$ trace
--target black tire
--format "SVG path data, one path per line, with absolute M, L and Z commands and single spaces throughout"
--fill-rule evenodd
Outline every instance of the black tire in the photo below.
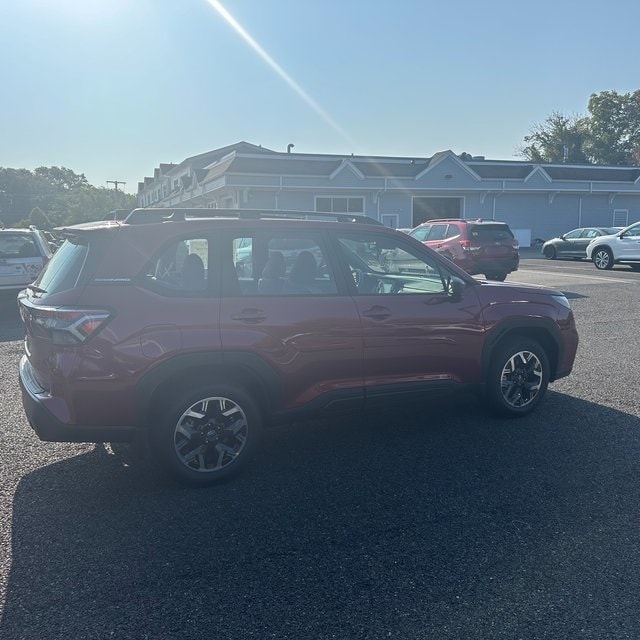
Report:
M 526 415 L 535 409 L 542 399 L 546 391 L 550 376 L 550 368 L 548 356 L 542 346 L 535 341 L 525 338 L 515 338 L 498 344 L 492 358 L 488 369 L 486 384 L 487 399 L 491 408 L 500 415 L 508 417 L 518 417 Z
M 604 270 L 609 270 L 613 268 L 614 263 L 614 259 L 613 254 L 610 248 L 606 247 L 597 247 L 592 254 L 592 261 L 597 269 Z
M 557 254 L 556 249 L 552 246 L 548 246 L 543 249 L 543 254 L 547 259 L 551 260 L 555 260 L 557 256 Z
M 184 484 L 196 487 L 210 486 L 238 472 L 252 456 L 260 441 L 262 430 L 262 421 L 257 405 L 248 393 L 241 387 L 225 383 L 201 383 L 177 391 L 168 402 L 160 406 L 150 432 L 151 445 L 156 458 L 161 463 L 162 469 Z
M 487 280 L 499 281 L 501 282 L 505 280 L 508 274 L 506 273 L 486 273 L 485 276 Z

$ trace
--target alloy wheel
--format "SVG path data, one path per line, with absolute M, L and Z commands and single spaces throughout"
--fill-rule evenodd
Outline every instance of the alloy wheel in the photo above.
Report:
M 248 432 L 248 420 L 242 408 L 236 403 L 228 398 L 220 397 L 208 397 L 200 400 L 190 406 L 179 418 L 174 431 L 174 446 L 177 457 L 185 466 L 195 471 L 204 473 L 217 472 L 228 466 L 238 458 L 246 444 Z
M 541 361 L 533 351 L 524 350 L 516 353 L 509 357 L 502 370 L 500 387 L 503 399 L 510 406 L 516 408 L 522 408 L 533 402 L 542 386 L 543 378 L 543 369 Z

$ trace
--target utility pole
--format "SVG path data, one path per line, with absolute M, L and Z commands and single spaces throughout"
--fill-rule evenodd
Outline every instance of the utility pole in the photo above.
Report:
M 114 184 L 114 187 L 115 191 L 118 191 L 118 185 L 124 185 L 127 183 L 123 181 L 113 180 L 106 180 L 107 184 Z

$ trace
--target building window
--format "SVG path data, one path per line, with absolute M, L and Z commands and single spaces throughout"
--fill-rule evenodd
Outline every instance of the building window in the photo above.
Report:
M 399 225 L 399 214 L 383 214 L 381 217 L 382 224 L 387 227 L 397 229 Z
M 327 196 L 316 196 L 315 201 L 315 209 L 317 212 L 336 213 L 351 213 L 360 214 L 364 213 L 364 197 L 349 197 Z
M 628 209 L 615 209 L 613 212 L 613 226 L 625 227 L 629 224 L 628 221 Z

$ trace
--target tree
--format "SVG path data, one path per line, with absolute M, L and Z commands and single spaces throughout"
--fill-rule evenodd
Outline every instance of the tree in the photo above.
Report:
M 101 219 L 111 210 L 127 208 L 133 209 L 136 205 L 135 196 L 111 189 L 97 188 L 89 184 L 84 174 L 77 174 L 71 170 L 63 167 L 40 167 L 34 170 L 4 168 L 0 167 L 0 215 L 11 226 L 34 224 L 39 227 L 52 228 L 59 225 Z
M 68 191 L 75 188 L 90 186 L 84 174 L 77 174 L 69 168 L 53 166 L 51 167 L 39 167 L 34 170 L 34 175 L 45 181 L 57 189 Z
M 519 149 L 520 155 L 533 162 L 553 162 L 586 163 L 588 159 L 583 149 L 588 135 L 588 127 L 585 119 L 577 116 L 569 117 L 559 112 L 554 112 L 541 124 L 535 124 L 532 128 L 530 134 L 524 137 L 524 144 Z
M 28 222 L 33 225 L 40 229 L 51 230 L 52 228 L 52 224 L 50 219 L 48 215 L 39 207 L 35 207 L 30 211 Z
M 519 149 L 520 155 L 533 162 L 587 162 L 610 165 L 625 165 L 640 164 L 640 89 L 632 93 L 620 94 L 615 91 L 607 91 L 591 94 L 588 104 L 588 115 L 582 117 L 574 116 L 570 118 L 558 112 L 553 112 L 544 123 L 534 125 L 529 135 L 524 137 L 524 144 Z
M 585 145 L 585 151 L 593 162 L 612 165 L 628 165 L 637 162 L 640 158 L 640 89 L 632 93 L 619 94 L 615 91 L 604 91 L 590 96 L 588 107 L 590 115 L 588 119 L 589 135 Z

